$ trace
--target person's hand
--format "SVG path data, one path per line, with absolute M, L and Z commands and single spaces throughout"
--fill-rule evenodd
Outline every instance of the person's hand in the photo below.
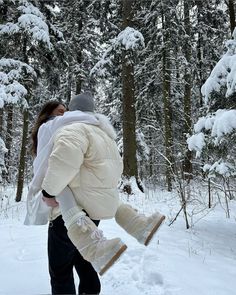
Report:
M 42 198 L 44 202 L 45 202 L 47 206 L 54 208 L 58 206 L 59 204 L 56 200 L 55 198 L 47 198 L 43 196 Z

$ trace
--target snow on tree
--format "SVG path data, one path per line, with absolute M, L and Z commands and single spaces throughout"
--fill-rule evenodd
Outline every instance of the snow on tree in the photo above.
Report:
M 145 47 L 144 38 L 141 32 L 131 27 L 127 26 L 124 30 L 117 34 L 117 36 L 109 40 L 108 44 L 104 44 L 105 49 L 103 54 L 100 59 L 95 65 L 90 72 L 90 75 L 95 76 L 98 78 L 106 78 L 105 83 L 109 93 L 109 88 L 113 90 L 113 95 L 114 93 L 113 101 L 105 104 L 110 106 L 108 114 L 115 127 L 120 126 L 121 121 L 120 117 L 120 113 L 118 109 L 118 103 L 120 106 L 119 96 L 117 92 L 113 89 L 117 86 L 111 84 L 120 83 L 119 78 L 121 74 L 121 70 L 120 66 L 122 53 L 123 50 L 128 58 L 129 55 L 129 62 L 134 63 L 135 58 L 131 56 L 136 54 Z M 136 135 L 138 144 L 140 148 L 141 153 L 136 155 L 139 159 L 143 156 L 146 158 L 148 154 L 147 152 L 148 148 L 143 148 L 145 144 L 142 134 L 141 130 L 137 130 Z M 119 134 L 118 137 L 120 138 L 118 144 L 121 151 L 123 148 L 123 144 L 121 143 L 120 132 L 120 128 L 116 128 Z M 112 71 L 114 76 L 118 76 L 115 82 L 109 82 Z M 119 73 L 114 75 L 114 71 L 119 71 Z M 145 151 L 144 155 L 143 155 L 142 151 Z
M 0 61 L 1 66 L 0 85 L 0 101 L 2 106 L 6 103 L 11 106 L 15 104 L 22 106 L 23 124 L 20 157 L 18 167 L 18 180 L 16 196 L 16 200 L 20 202 L 24 183 L 24 180 L 26 151 L 28 135 L 30 109 L 29 105 L 34 101 L 34 97 L 33 93 L 38 77 L 49 77 L 52 72 L 55 73 L 59 58 L 56 49 L 59 43 L 58 41 L 62 41 L 62 36 L 56 28 L 52 26 L 45 14 L 43 14 L 39 8 L 43 8 L 44 4 L 39 1 L 16 0 L 7 3 L 3 2 L 5 15 L 1 20 L 0 28 L 1 46 L 1 52 L 5 58 Z M 7 149 L 11 149 L 11 145 L 5 141 Z M 13 131 L 7 130 L 8 133 Z M 8 159 L 10 154 L 8 151 Z
M 44 44 L 50 51 L 53 47 L 53 46 L 50 40 L 49 28 L 46 22 L 46 18 L 40 11 L 38 8 L 28 1 L 24 0 L 14 1 L 12 9 L 11 22 L 8 21 L 0 25 L 0 36 L 7 39 L 7 40 L 15 38 L 22 43 L 19 47 L 20 52 L 16 52 L 6 49 L 6 56 L 11 56 L 11 58 L 1 58 L 0 63 L 0 104 L 3 108 L 3 102 L 12 103 L 14 104 L 19 102 L 22 103 L 20 99 L 26 97 L 28 92 L 25 82 L 29 87 L 29 81 L 33 81 L 36 77 L 36 73 L 32 66 L 28 65 L 31 63 L 35 66 L 37 58 L 36 55 L 32 56 L 28 55 L 28 52 L 40 44 Z M 26 107 L 28 102 L 24 101 Z
M 226 87 L 226 97 L 230 96 L 236 92 L 236 28 L 233 33 L 233 40 L 228 40 L 226 43 L 227 52 L 221 58 L 212 71 L 209 77 L 206 81 L 202 88 L 202 93 L 205 99 L 205 103 L 208 103 L 208 100 L 213 91 L 219 92 L 223 87 Z
M 19 11 L 20 15 L 15 23 L 13 22 L 7 22 L 6 24 L 0 25 L 0 35 L 12 35 L 18 33 L 25 33 L 31 37 L 31 41 L 38 42 L 42 42 L 48 46 L 48 48 L 52 48 L 52 45 L 50 41 L 48 24 L 46 24 L 44 15 L 39 11 L 39 9 L 27 1 L 26 0 L 17 1 L 18 5 L 17 10 Z
M 97 0 L 93 1 L 71 0 L 71 1 L 62 0 L 55 3 L 59 6 L 55 6 L 61 11 L 57 15 L 57 25 L 61 28 L 66 42 L 65 51 L 65 59 L 67 63 L 66 67 L 61 76 L 60 91 L 59 96 L 66 98 L 67 102 L 69 102 L 73 94 L 89 89 L 93 91 L 95 87 L 94 79 L 89 74 L 90 70 L 97 61 L 100 48 L 100 41 L 103 36 L 100 30 L 100 23 L 105 24 L 104 16 L 107 12 L 103 10 L 102 4 L 106 0 L 100 1 Z M 56 9 L 54 5 L 54 11 Z
M 28 92 L 25 86 L 24 87 L 24 83 L 27 79 L 28 84 L 30 80 L 33 81 L 36 77 L 36 73 L 32 67 L 27 64 L 17 60 L 11 59 L 1 58 L 0 61 L 0 108 L 3 108 L 5 103 L 10 104 L 17 104 L 22 105 L 27 108 L 28 104 L 25 98 Z
M 106 71 L 106 67 L 110 68 L 113 64 L 112 60 L 113 60 L 116 54 L 121 54 L 121 50 L 124 50 L 128 52 L 126 53 L 134 52 L 144 48 L 145 47 L 143 35 L 138 31 L 133 28 L 129 27 L 127 27 L 119 33 L 118 36 L 110 40 L 110 44 L 106 50 L 105 51 L 101 59 L 96 64 L 92 69 L 90 73 L 92 75 L 97 75 L 101 77 L 105 75 Z
M 208 113 L 203 117 L 199 118 L 198 122 L 194 126 L 194 134 L 187 140 L 189 149 L 197 152 L 196 155 L 198 157 L 202 156 L 205 160 L 206 163 L 203 167 L 203 171 L 208 173 L 209 177 L 222 176 L 223 178 L 236 177 L 236 162 L 235 158 L 236 152 L 236 112 L 234 104 L 236 89 L 236 28 L 233 34 L 234 39 L 226 42 L 227 52 L 222 57 L 213 69 L 209 77 L 206 81 L 202 88 L 202 93 L 205 99 L 205 103 L 209 106 L 211 98 L 214 93 L 220 93 L 225 92 L 225 97 L 232 100 L 232 107 L 229 109 L 220 109 L 212 113 L 208 111 Z
M 113 98 L 113 102 L 105 103 L 110 106 L 108 114 L 115 127 L 120 126 L 121 122 L 119 109 L 117 105 L 120 104 L 119 97 L 118 93 L 113 89 L 117 86 L 111 85 L 120 82 L 119 78 L 121 74 L 121 70 L 120 66 L 122 53 L 123 50 L 129 56 L 136 54 L 145 47 L 143 35 L 137 30 L 133 28 L 128 26 L 114 37 L 115 38 L 110 39 L 108 43 L 104 45 L 105 49 L 103 54 L 98 62 L 94 66 L 89 73 L 97 78 L 106 78 L 105 82 L 108 92 L 111 88 L 115 94 Z M 146 144 L 143 141 L 142 133 L 139 129 L 136 134 L 138 143 L 142 150 L 142 151 L 146 150 L 144 156 L 146 158 L 147 154 L 146 151 L 149 149 L 142 147 Z M 118 77 L 115 80 L 115 82 L 109 82 L 110 77 L 112 71 L 114 75 L 114 71 L 119 71 L 119 74 L 116 73 Z M 123 144 L 121 143 L 121 139 L 119 139 L 119 146 L 120 150 L 124 149 L 123 148 Z M 117 131 L 119 134 L 118 138 L 121 136 L 119 127 Z M 133 63 L 134 59 L 130 57 L 130 62 Z M 136 155 L 141 159 L 141 155 Z

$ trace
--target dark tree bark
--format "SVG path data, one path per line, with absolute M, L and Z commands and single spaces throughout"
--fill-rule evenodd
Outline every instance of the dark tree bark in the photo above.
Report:
M 0 137 L 3 137 L 3 108 L 0 108 Z
M 9 169 L 11 165 L 11 150 L 13 138 L 13 105 L 8 105 L 7 108 L 7 123 L 5 145 L 8 151 L 7 152 L 5 156 L 5 163 L 7 171 L 4 177 L 7 181 L 9 184 L 11 181 L 11 176 L 9 173 Z
M 202 45 L 203 45 L 202 43 L 203 37 L 201 31 L 201 29 L 199 29 L 197 40 L 197 51 L 198 69 L 198 75 L 199 93 L 199 106 L 202 107 L 203 105 L 203 97 L 201 92 L 201 88 L 204 83 L 203 76 L 203 56 L 202 50 L 203 52 Z M 196 2 L 197 6 L 197 11 L 198 27 L 200 27 L 201 23 L 201 18 L 202 10 L 204 9 L 202 5 L 202 0 Z
M 172 133 L 171 114 L 171 75 L 170 64 L 169 47 L 168 49 L 169 42 L 168 23 L 167 16 L 164 16 L 164 12 L 162 10 L 162 24 L 164 33 L 163 38 L 163 42 L 165 45 L 163 48 L 162 57 L 163 69 L 162 67 L 163 83 L 163 95 L 164 117 L 164 141 L 165 141 L 166 173 L 165 172 L 168 192 L 172 190 L 172 181 L 173 157 L 172 147 L 173 143 Z
M 186 134 L 190 134 L 192 128 L 191 111 L 191 93 L 192 83 L 190 62 L 191 56 L 191 51 L 190 36 L 191 32 L 190 23 L 190 15 L 189 11 L 190 9 L 190 5 L 188 0 L 184 0 L 184 23 L 185 31 L 187 38 L 186 42 L 185 43 L 184 52 L 187 63 L 187 67 L 185 68 L 184 79 L 185 83 L 184 90 L 184 133 Z M 186 149 L 183 170 L 184 174 L 184 178 L 188 180 L 192 178 L 192 152 L 188 150 L 187 146 L 186 145 Z
M 21 201 L 24 184 L 25 172 L 26 156 L 28 137 L 29 117 L 29 113 L 28 109 L 24 109 L 23 112 L 23 129 L 21 145 L 20 158 L 19 160 L 18 173 L 17 188 L 15 201 L 17 202 Z M 23 56 L 24 62 L 28 64 L 27 49 L 27 40 L 28 39 L 24 38 L 23 43 Z M 28 96 L 29 98 L 29 94 L 28 92 Z
M 77 94 L 81 93 L 82 89 L 83 80 L 81 76 L 78 75 L 76 78 L 76 94 Z M 80 48 L 81 47 L 79 43 L 78 45 L 77 60 L 77 66 L 81 65 L 82 63 L 83 55 L 82 57 L 82 52 Z M 82 24 L 82 21 L 80 20 L 79 19 L 77 23 L 78 25 L 78 35 L 81 31 L 83 26 Z
M 123 155 L 124 169 L 123 173 L 124 177 L 128 178 L 135 177 L 137 182 L 138 187 L 143 190 L 141 183 L 139 180 L 138 173 L 136 153 L 137 149 L 136 134 L 136 114 L 135 103 L 136 105 L 135 97 L 134 74 L 134 67 L 132 61 L 127 59 L 127 53 L 123 50 L 122 59 L 122 87 L 123 101 L 122 105 L 123 111 Z M 122 27 L 123 31 L 127 26 L 132 26 L 133 10 L 132 12 L 134 1 L 132 0 L 123 0 L 123 20 Z M 128 194 L 132 193 L 131 188 L 128 184 L 124 189 Z
M 228 5 L 229 11 L 230 23 L 231 35 L 233 32 L 236 24 L 235 17 L 235 11 L 234 4 L 234 0 L 229 0 Z
M 27 146 L 28 136 L 29 117 L 29 113 L 27 109 L 25 109 L 23 115 L 23 130 L 21 146 L 20 157 L 18 169 L 18 174 L 17 189 L 15 201 L 17 202 L 21 201 L 24 184 L 25 173 L 26 155 Z

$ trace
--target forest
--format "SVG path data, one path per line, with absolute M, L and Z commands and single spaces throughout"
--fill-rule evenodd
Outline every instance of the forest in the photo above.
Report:
M 184 213 L 187 229 L 190 225 L 188 218 L 188 205 L 194 202 L 201 202 L 196 186 L 203 188 L 207 193 L 207 207 L 211 209 L 213 196 L 218 196 L 219 202 L 226 204 L 226 212 L 230 215 L 229 204 L 236 196 L 236 63 L 235 0 L 138 0 L 76 0 L 65 1 L 43 0 L 0 0 L 0 169 L 1 197 L 3 197 L 5 188 L 11 186 L 15 188 L 15 202 L 21 202 L 24 188 L 30 183 L 32 176 L 31 133 L 32 127 L 43 104 L 50 100 L 58 100 L 67 105 L 74 95 L 86 90 L 92 91 L 96 101 L 96 111 L 108 116 L 117 133 L 117 143 L 123 158 L 124 168 L 122 180 L 119 189 L 129 195 L 133 195 L 137 189 L 146 193 L 158 187 L 168 191 L 176 191 L 179 198 L 180 212 Z

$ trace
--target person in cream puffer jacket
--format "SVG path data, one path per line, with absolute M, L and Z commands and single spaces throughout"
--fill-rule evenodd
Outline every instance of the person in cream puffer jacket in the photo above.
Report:
M 55 198 L 59 203 L 63 218 L 68 231 L 68 236 L 84 258 L 89 261 L 97 272 L 101 275 L 113 265 L 113 264 L 127 248 L 120 238 L 108 239 L 104 238 L 102 231 L 98 229 L 91 219 L 97 220 L 115 218 L 116 222 L 141 243 L 147 245 L 165 218 L 164 216 L 157 212 L 149 217 L 140 214 L 130 206 L 119 201 L 118 189 L 117 188 L 123 169 L 123 163 L 116 144 L 115 139 L 116 135 L 107 117 L 100 114 L 93 114 L 94 108 L 94 103 L 93 98 L 90 93 L 84 93 L 74 97 L 69 105 L 69 111 L 79 111 L 88 113 L 88 117 L 93 116 L 98 120 L 94 122 L 90 122 L 91 119 L 85 122 L 73 122 L 59 129 L 54 136 L 53 141 L 53 147 L 48 160 L 48 166 L 42 184 L 42 192 L 45 198 Z
M 117 186 L 122 174 L 123 167 L 123 163 L 115 142 L 115 134 L 110 124 L 102 117 L 99 126 L 91 125 L 83 123 L 74 123 L 64 127 L 58 131 L 55 137 L 53 149 L 49 159 L 47 171 L 43 182 L 42 187 L 47 193 L 54 196 L 58 196 L 61 191 L 68 185 L 70 188 L 78 204 L 88 213 L 89 217 L 96 220 L 105 219 L 109 219 L 114 217 L 118 207 L 119 201 Z

